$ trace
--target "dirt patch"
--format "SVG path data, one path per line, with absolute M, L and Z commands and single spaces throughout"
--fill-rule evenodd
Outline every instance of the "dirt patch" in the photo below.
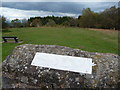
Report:
M 118 30 L 106 29 L 99 29 L 91 28 L 87 28 L 90 30 L 100 31 L 113 32 L 120 32 Z

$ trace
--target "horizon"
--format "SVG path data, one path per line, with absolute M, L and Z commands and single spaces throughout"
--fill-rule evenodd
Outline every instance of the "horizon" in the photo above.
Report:
M 31 17 L 40 17 L 53 16 L 57 17 L 56 16 L 60 17 L 67 16 L 76 18 L 81 15 L 82 15 L 82 10 L 86 8 L 91 8 L 92 11 L 100 13 L 99 12 L 105 11 L 104 10 L 113 6 L 114 6 L 118 7 L 118 3 L 116 2 L 2 2 L 2 7 L 1 5 L 0 11 L 2 12 L 2 16 L 5 16 L 8 20 L 12 20 L 17 18 L 18 19 L 29 19 Z

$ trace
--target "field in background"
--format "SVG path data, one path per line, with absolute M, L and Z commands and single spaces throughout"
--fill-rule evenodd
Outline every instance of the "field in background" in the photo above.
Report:
M 73 28 L 55 27 L 42 27 L 40 28 L 12 28 L 8 30 L 10 31 L 3 32 L 3 36 L 16 36 L 21 40 L 23 40 L 23 43 L 20 43 L 23 44 L 37 44 L 54 45 L 66 46 L 68 47 L 80 49 L 92 52 L 110 53 L 113 53 L 118 54 L 118 32 L 114 31 L 112 31 L 106 30 L 108 31 L 100 30 L 92 30 L 80 28 Z M 3 60 L 11 53 L 15 46 L 20 45 L 20 44 L 12 43 L 3 43 L 2 46 L 2 60 Z

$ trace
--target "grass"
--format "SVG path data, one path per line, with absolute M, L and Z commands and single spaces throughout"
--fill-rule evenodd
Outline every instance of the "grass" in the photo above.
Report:
M 80 28 L 72 28 L 66 27 L 68 28 L 60 27 L 47 27 L 35 28 L 31 27 L 33 28 L 13 28 L 9 29 L 9 32 L 3 32 L 3 36 L 16 36 L 21 40 L 23 40 L 23 42 L 22 44 L 39 44 L 52 45 L 56 45 L 67 46 L 72 48 L 76 48 L 92 52 L 110 53 L 114 53 L 117 54 L 118 52 L 118 36 L 117 32 L 112 32 L 112 33 L 108 31 L 108 32 L 103 31 L 91 30 Z M 21 44 L 10 43 L 3 43 L 2 46 L 2 60 L 3 60 L 11 53 L 15 46 L 19 45 Z

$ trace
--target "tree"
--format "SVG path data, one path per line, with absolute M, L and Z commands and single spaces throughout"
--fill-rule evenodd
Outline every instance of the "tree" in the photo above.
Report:
M 24 19 L 21 20 L 22 27 L 27 27 L 28 25 L 28 20 Z
M 42 23 L 40 19 L 34 19 L 32 22 L 32 26 L 37 27 L 43 26 L 42 25 Z
M 8 25 L 5 17 L 4 16 L 0 16 L 0 20 L 1 24 L 0 25 L 2 25 L 2 29 L 4 29 L 8 27 Z
M 19 19 L 15 19 L 11 21 L 13 27 L 22 27 L 22 24 L 20 20 Z
M 53 26 L 51 27 L 56 26 L 56 24 L 54 20 L 50 19 L 49 19 L 46 25 L 49 26 Z
M 95 21 L 96 23 L 95 19 L 96 20 L 95 14 L 96 15 L 93 11 L 92 12 L 90 8 L 86 8 L 88 9 L 83 9 L 82 14 L 82 15 L 79 19 L 79 25 L 82 27 L 89 27 L 87 28 L 95 27 Z
M 113 29 L 116 29 L 118 26 L 118 17 L 119 19 L 118 15 L 119 13 L 118 12 L 119 8 L 118 10 L 115 6 L 110 7 L 112 8 L 107 9 L 101 13 L 102 19 L 102 23 L 101 23 L 104 28 L 106 28 L 111 29 L 109 28 Z
M 65 21 L 61 24 L 64 26 L 70 26 L 70 22 L 69 21 Z
M 80 24 L 78 24 L 78 19 L 73 18 L 73 19 L 70 20 L 70 26 L 72 27 L 76 27 Z

